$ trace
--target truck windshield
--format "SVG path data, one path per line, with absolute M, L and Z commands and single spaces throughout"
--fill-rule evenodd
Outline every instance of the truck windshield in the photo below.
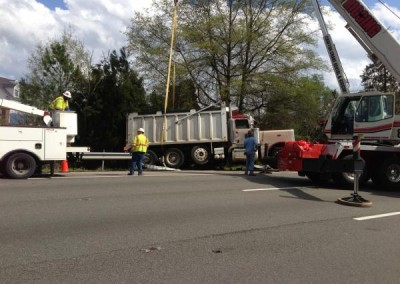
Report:
M 394 99 L 393 95 L 379 95 L 375 96 L 369 96 L 363 97 L 358 107 L 356 114 L 355 121 L 358 122 L 372 122 L 390 118 L 394 117 L 393 116 L 393 107 Z
M 246 129 L 250 128 L 249 121 L 246 119 L 236 119 L 235 121 L 235 125 L 236 129 Z

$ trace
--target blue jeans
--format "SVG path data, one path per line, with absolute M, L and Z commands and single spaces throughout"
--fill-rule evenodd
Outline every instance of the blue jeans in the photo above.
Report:
M 255 152 L 251 152 L 251 153 L 246 154 L 246 165 L 245 172 L 248 173 L 248 172 L 253 173 L 254 169 L 255 159 Z
M 139 174 L 142 174 L 142 162 L 144 158 L 145 153 L 143 152 L 133 152 L 130 166 L 130 173 L 133 174 L 134 172 L 135 164 L 137 168 Z

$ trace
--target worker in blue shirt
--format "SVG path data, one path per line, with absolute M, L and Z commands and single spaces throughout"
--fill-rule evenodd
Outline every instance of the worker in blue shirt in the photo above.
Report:
M 257 142 L 254 136 L 254 132 L 251 128 L 248 132 L 244 141 L 244 146 L 246 158 L 246 162 L 245 175 L 254 176 L 255 176 L 254 172 L 255 154 L 257 152 L 258 146 Z

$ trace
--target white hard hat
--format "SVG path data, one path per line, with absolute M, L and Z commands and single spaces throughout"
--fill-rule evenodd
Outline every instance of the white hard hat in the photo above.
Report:
M 139 132 L 145 133 L 143 132 L 145 132 L 143 128 L 139 128 L 138 131 Z
M 71 93 L 69 91 L 65 91 L 63 94 L 63 96 L 64 96 L 71 99 L 72 97 Z

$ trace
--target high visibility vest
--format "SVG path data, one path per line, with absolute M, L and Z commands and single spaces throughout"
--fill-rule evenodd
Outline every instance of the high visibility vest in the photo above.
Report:
M 69 107 L 68 101 L 65 101 L 63 97 L 64 96 L 59 96 L 61 97 L 58 97 L 54 100 L 51 103 L 49 107 L 50 109 L 55 110 L 59 110 L 64 111 L 65 109 Z
M 148 148 L 149 142 L 147 138 L 144 134 L 139 134 L 132 139 L 132 152 L 141 152 L 146 153 Z

